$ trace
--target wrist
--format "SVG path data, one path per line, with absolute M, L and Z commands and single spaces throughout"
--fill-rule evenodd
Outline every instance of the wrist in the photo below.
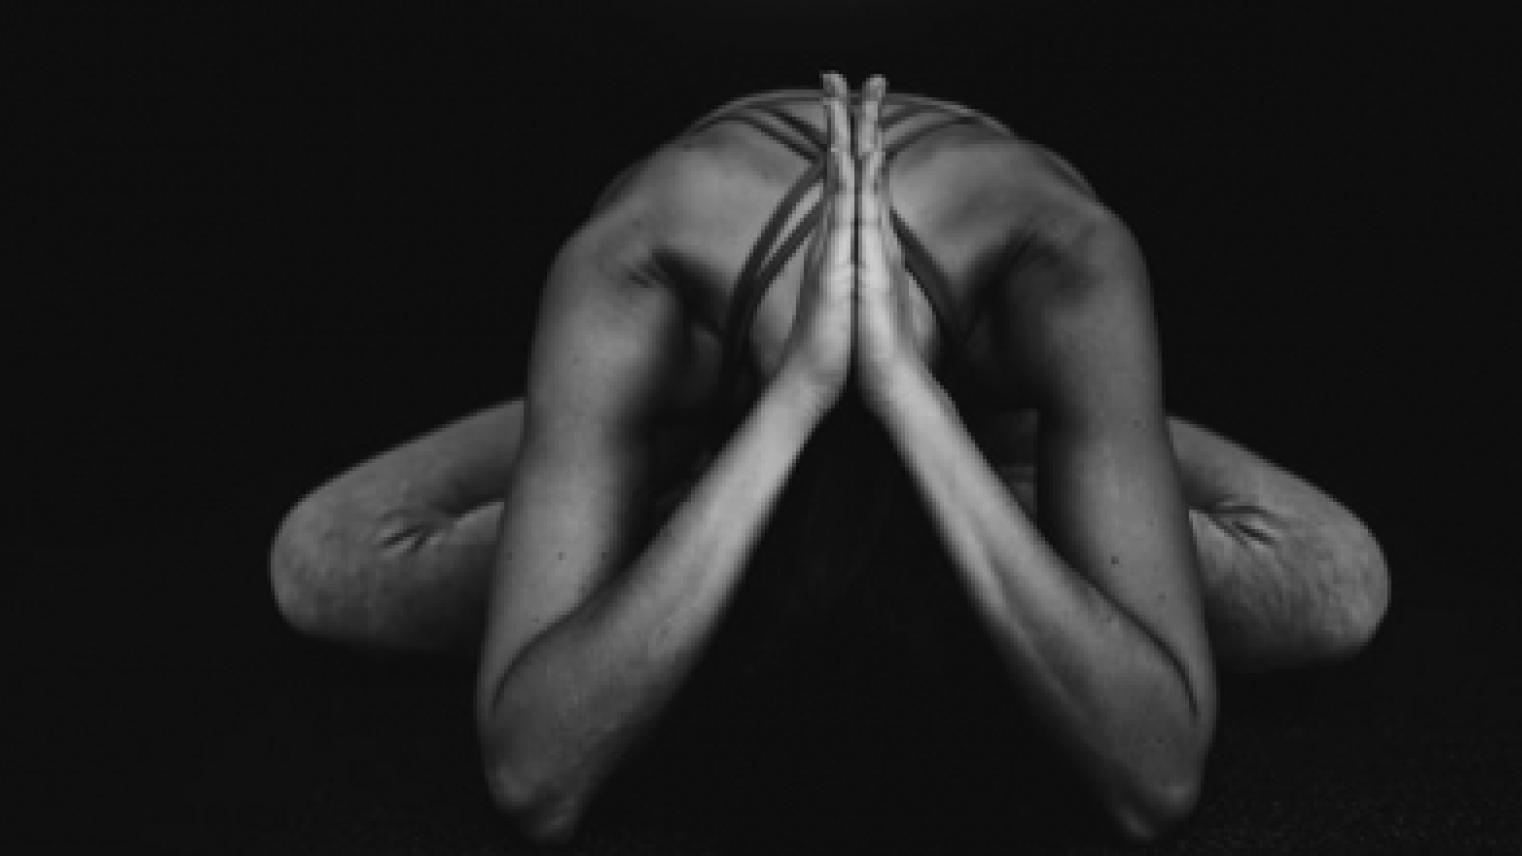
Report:
M 763 393 L 764 398 L 773 406 L 784 412 L 790 420 L 810 431 L 833 407 L 839 396 L 839 390 L 810 378 L 802 372 L 785 365 L 773 377 Z
M 863 386 L 863 395 L 866 405 L 884 424 L 891 431 L 909 427 L 917 419 L 941 410 L 954 409 L 952 402 L 926 365 L 920 361 L 904 360 L 892 370 L 880 373 L 876 382 Z

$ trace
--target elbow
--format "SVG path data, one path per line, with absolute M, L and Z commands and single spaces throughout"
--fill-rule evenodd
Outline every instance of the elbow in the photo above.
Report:
M 566 843 L 574 836 L 580 821 L 580 803 L 567 789 L 548 779 L 527 773 L 523 766 L 504 760 L 488 759 L 483 763 L 487 787 L 494 808 L 504 816 L 522 837 L 538 845 L 556 845 Z
M 1198 801 L 1201 787 L 1202 771 L 1199 766 L 1195 766 L 1174 777 L 1155 777 L 1143 783 L 1117 791 L 1105 801 L 1104 810 L 1119 834 L 1130 843 L 1141 844 L 1155 842 L 1182 824 L 1192 813 Z
M 484 705 L 478 709 L 477 728 L 485 783 L 492 805 L 524 839 L 540 845 L 563 844 L 575 835 L 585 801 L 579 788 L 543 751 L 546 741 L 524 733 L 523 720 L 512 716 L 507 705 Z
M 1101 790 L 1101 807 L 1118 833 L 1130 843 L 1149 843 L 1164 837 L 1184 822 L 1193 812 L 1200 798 L 1205 768 L 1213 738 L 1216 705 L 1213 688 L 1200 700 L 1201 708 L 1171 739 L 1150 738 L 1151 745 L 1171 749 L 1145 757 L 1133 757 L 1132 762 L 1114 770 L 1110 779 Z

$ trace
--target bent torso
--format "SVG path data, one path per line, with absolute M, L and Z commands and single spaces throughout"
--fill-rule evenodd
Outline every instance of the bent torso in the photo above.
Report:
M 834 745 L 845 734 L 869 734 L 861 740 L 887 739 L 860 726 L 862 711 L 896 706 L 902 719 L 932 719 L 931 710 L 957 692 L 980 693 L 985 708 L 996 668 L 951 574 L 927 572 L 919 560 L 938 553 L 937 542 L 914 504 L 900 501 L 910 490 L 900 474 L 882 473 L 886 441 L 853 443 L 848 436 L 860 423 L 840 422 L 816 434 L 754 560 L 768 572 L 747 575 L 697 686 L 720 687 L 731 708 L 778 711 L 779 686 L 813 681 L 799 699 L 828 696 L 839 675 L 891 663 L 894 671 L 868 681 L 883 688 L 879 697 L 854 685 L 832 720 L 813 701 L 798 701 L 796 715 L 821 732 L 820 743 Z M 724 121 L 675 140 L 635 167 L 609 191 L 589 227 L 600 238 L 589 245 L 607 263 L 639 272 L 641 287 L 668 287 L 679 295 L 687 317 L 688 348 L 662 445 L 673 482 L 666 501 L 684 494 L 690 461 L 711 448 L 707 417 L 729 390 L 720 388 L 726 327 L 743 267 L 765 224 L 810 162 L 743 122 Z M 1026 186 L 1053 179 L 1063 168 L 1052 156 L 990 125 L 952 126 L 909 147 L 890 163 L 891 204 L 943 272 L 949 301 L 961 318 L 965 364 L 957 391 L 981 396 L 963 415 L 997 467 L 1029 459 L 1030 402 L 1018 379 L 1003 372 L 985 299 L 1027 217 L 1021 198 Z M 748 388 L 741 407 L 778 368 L 802 285 L 807 242 L 790 255 L 766 289 L 743 343 Z M 903 296 L 940 374 L 949 350 L 922 285 Z M 783 110 L 822 133 L 825 125 L 817 96 L 805 93 Z M 965 755 L 964 735 L 988 733 L 947 722 L 939 735 L 949 756 Z M 787 233 L 821 195 L 816 184 L 782 229 Z M 920 702 L 909 702 L 899 689 L 918 685 Z M 918 122 L 907 122 L 887 138 L 915 132 Z M 733 710 L 719 719 L 731 735 Z M 999 715 L 1017 708 L 1007 699 Z
M 690 456 L 714 401 L 732 391 L 719 389 L 725 329 L 743 267 L 764 227 L 788 191 L 811 164 L 805 157 L 744 121 L 724 119 L 677 138 L 620 177 L 600 201 L 591 226 L 608 236 L 597 249 L 645 271 L 679 293 L 689 321 L 689 352 L 677 386 L 667 446 L 675 456 Z M 976 390 L 977 410 L 965 410 L 972 430 L 999 464 L 1024 462 L 1029 453 L 1030 405 L 1018 379 L 1000 367 L 984 298 L 1029 216 L 1028 189 L 1053 180 L 1082 185 L 1082 179 L 1059 158 L 988 120 L 946 127 L 919 139 L 890 161 L 889 186 L 892 206 L 944 274 L 947 297 L 966 334 L 960 348 L 965 363 L 959 391 Z M 765 289 L 743 342 L 747 384 L 744 405 L 776 370 L 793 322 L 807 254 L 807 238 L 787 259 Z M 824 135 L 824 116 L 816 92 L 766 93 L 731 103 L 712 115 L 741 116 L 750 101 L 797 94 L 775 107 Z M 942 365 L 947 348 L 923 285 L 904 295 L 925 352 Z M 887 132 L 888 146 L 967 108 L 912 96 L 889 96 L 885 110 L 900 102 L 935 105 Z M 787 220 L 781 234 L 789 233 L 819 198 L 822 184 L 815 181 Z

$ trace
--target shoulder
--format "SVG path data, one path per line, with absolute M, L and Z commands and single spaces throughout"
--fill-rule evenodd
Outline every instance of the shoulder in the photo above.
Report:
M 797 158 L 778 158 L 756 139 L 756 135 L 743 125 L 719 123 L 695 133 L 684 134 L 655 149 L 620 179 L 618 188 L 592 219 L 620 222 L 638 221 L 654 233 L 679 228 L 694 219 L 709 220 L 765 187 L 774 186 L 798 170 Z
M 684 245 L 704 246 L 694 232 L 705 228 L 710 235 L 733 215 L 734 205 L 722 202 L 725 195 L 745 192 L 748 166 L 724 145 L 706 139 L 695 145 L 667 145 L 634 166 L 615 193 L 563 242 L 554 260 L 541 301 L 531 365 L 540 367 L 543 383 L 538 386 L 545 397 L 565 399 L 571 386 L 614 400 L 632 392 L 639 400 L 684 412 L 706 399 L 717 363 L 715 346 L 704 333 L 713 328 L 712 296 L 692 285 L 691 267 L 701 254 L 684 250 Z M 737 224 L 734 231 L 744 233 L 744 224 Z
M 1135 241 L 1120 215 L 1099 198 L 1086 178 L 1063 155 L 1032 141 L 974 126 L 941 135 L 913 162 L 904 166 L 904 181 L 918 192 L 909 202 L 934 209 L 933 221 L 942 235 L 978 235 L 990 256 L 989 283 L 1028 285 L 1037 278 L 1054 287 L 1059 279 L 1067 293 L 1091 285 L 1125 286 L 1138 284 L 1139 277 L 1119 274 L 1140 262 Z M 1016 287 L 1023 295 L 1047 289 Z M 1057 277 L 1042 277 L 1042 273 L 1059 273 Z
M 905 181 L 928 186 L 941 200 L 945 213 L 965 221 L 989 221 L 1012 227 L 1029 227 L 1058 212 L 1096 211 L 1104 207 L 1086 179 L 1069 161 L 1048 148 L 1033 142 L 977 126 L 954 128 L 937 135 L 920 151 L 910 150 L 902 167 Z
M 584 297 L 589 290 L 596 291 L 663 288 L 672 284 L 661 262 L 674 240 L 700 220 L 695 213 L 706 209 L 710 216 L 724 214 L 725 206 L 713 204 L 727 192 L 726 185 L 738 182 L 733 165 L 727 162 L 723 152 L 712 146 L 665 145 L 627 169 L 604 196 L 590 216 L 562 241 L 551 268 L 546 296 Z
M 701 197 L 723 194 L 733 167 L 725 161 L 724 152 L 713 146 L 668 145 L 660 148 L 633 166 L 594 213 L 563 242 L 553 262 L 541 308 L 540 326 L 546 333 L 565 323 L 597 340 L 597 351 L 618 350 L 613 346 L 626 339 L 628 348 L 649 348 L 664 340 L 678 341 L 689 320 L 685 294 L 669 263 L 673 237 L 689 227 L 695 206 L 708 206 Z
M 905 153 L 891 175 L 895 207 L 940 255 L 953 273 L 959 270 L 969 283 L 969 299 L 979 303 L 1006 282 L 1012 261 L 1038 244 L 1068 245 L 1088 228 L 1100 229 L 1113 215 L 1078 172 L 1067 161 L 1043 146 L 980 126 L 951 128 Z
M 753 233 L 756 214 L 774 201 L 775 188 L 786 179 L 786 169 L 797 164 L 778 163 L 741 130 L 730 124 L 721 124 L 697 134 L 683 136 L 656 149 L 622 175 L 586 223 L 567 241 L 570 249 L 604 258 L 630 259 L 672 255 L 694 247 L 711 247 Z
M 613 268 L 639 270 L 641 278 L 677 291 L 691 314 L 691 321 L 711 333 L 722 329 L 731 287 L 754 245 L 761 224 L 772 214 L 789 185 L 807 166 L 789 153 L 769 150 L 738 123 L 720 123 L 701 132 L 682 135 L 644 158 L 574 239 L 574 249 Z
M 1105 204 L 1067 162 L 1043 147 L 1020 140 L 951 140 L 947 151 L 936 153 L 949 186 L 961 188 L 952 217 L 962 233 L 978 233 L 984 251 L 980 297 L 989 325 L 984 345 L 991 359 L 988 383 L 1012 385 L 1041 400 L 1094 385 L 1094 378 L 1123 374 L 1150 374 L 1155 346 L 1150 287 L 1139 245 L 1120 215 Z

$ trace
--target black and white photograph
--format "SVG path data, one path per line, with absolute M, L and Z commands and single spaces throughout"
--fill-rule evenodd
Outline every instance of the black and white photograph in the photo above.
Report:
M 1498 854 L 1522 852 L 1522 577 L 1516 565 L 1519 167 L 1514 27 L 1471 9 L 816 0 L 700 4 L 386 3 L 362 4 L 55 3 L 5 12 L 7 283 L 12 478 L 3 606 L 5 852 L 216 854 Z

